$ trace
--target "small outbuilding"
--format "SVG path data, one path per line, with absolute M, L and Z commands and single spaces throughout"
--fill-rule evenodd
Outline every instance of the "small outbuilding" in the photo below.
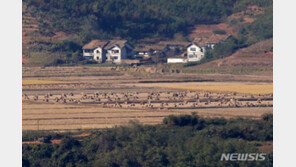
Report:
M 167 61 L 167 63 L 171 64 L 174 63 L 186 63 L 187 61 L 187 59 L 185 58 L 168 58 Z

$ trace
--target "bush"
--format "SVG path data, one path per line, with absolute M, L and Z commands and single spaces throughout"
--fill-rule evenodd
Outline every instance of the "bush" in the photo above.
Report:
M 163 123 L 167 125 L 174 126 L 194 126 L 198 124 L 198 123 L 202 123 L 203 121 L 202 119 L 198 119 L 200 118 L 196 115 L 183 115 L 177 116 L 173 115 L 169 115 L 169 116 L 163 119 Z
M 60 151 L 61 151 L 65 152 L 64 151 L 72 149 L 73 147 L 77 147 L 80 146 L 80 142 L 73 138 L 69 136 L 65 136 L 67 137 L 62 138 L 61 142 L 59 146 Z
M 184 63 L 183 67 L 188 67 L 195 66 L 199 64 L 198 62 L 189 62 L 185 64 Z
M 262 116 L 262 120 L 269 122 L 273 122 L 273 115 L 271 114 L 263 114 Z
M 55 59 L 54 59 L 52 64 L 51 65 L 55 66 L 64 64 L 66 62 L 64 60 L 57 58 Z
M 213 32 L 213 33 L 221 35 L 225 35 L 226 33 L 226 31 L 219 29 L 215 29 Z

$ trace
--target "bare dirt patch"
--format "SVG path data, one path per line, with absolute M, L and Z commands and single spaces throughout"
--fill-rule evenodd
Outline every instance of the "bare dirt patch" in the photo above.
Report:
M 266 142 L 263 142 L 259 145 L 261 146 L 258 146 L 259 151 L 265 153 L 273 153 L 273 142 L 272 141 L 268 142 L 270 141 Z
M 223 40 L 224 40 L 231 35 L 234 35 L 234 32 L 232 28 L 226 23 L 219 23 L 221 24 L 207 25 L 201 25 L 195 26 L 191 33 L 189 34 L 189 38 L 191 38 L 202 46 L 203 46 L 207 43 L 217 43 Z M 225 32 L 225 34 L 216 34 L 215 31 L 217 30 L 221 30 Z

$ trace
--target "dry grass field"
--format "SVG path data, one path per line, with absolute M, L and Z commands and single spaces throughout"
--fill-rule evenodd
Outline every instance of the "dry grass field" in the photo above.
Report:
M 63 84 L 72 83 L 74 82 L 65 81 L 49 80 L 40 80 L 34 79 L 36 80 L 32 79 L 28 79 L 26 80 L 22 80 L 22 85 L 33 85 L 37 84 L 35 85 L 48 84 Z
M 190 114 L 194 112 L 203 117 L 222 117 L 226 118 L 243 117 L 247 117 L 257 119 L 263 114 L 268 113 L 272 113 L 273 100 L 272 93 L 272 77 L 268 76 L 252 76 L 212 74 L 211 75 L 187 74 L 152 74 L 147 77 L 143 74 L 135 76 L 124 71 L 130 71 L 120 67 L 86 67 L 48 67 L 44 68 L 34 67 L 23 67 L 23 99 L 22 122 L 24 131 L 29 130 L 71 130 L 105 128 L 128 124 L 129 121 L 138 121 L 144 124 L 156 124 L 161 123 L 164 117 L 171 115 Z
M 176 115 L 185 114 L 190 114 L 195 111 L 199 116 L 210 117 L 218 117 L 231 118 L 239 116 L 253 118 L 259 118 L 263 114 L 268 113 L 272 113 L 272 108 L 268 107 L 248 108 L 227 108 L 222 110 L 217 108 L 203 109 L 173 109 L 169 110 L 137 109 L 102 108 L 100 105 L 81 105 L 59 104 L 51 105 L 53 104 L 35 104 L 23 103 L 23 120 L 22 122 L 23 130 L 69 130 L 103 128 L 113 127 L 113 126 L 126 124 L 130 121 L 138 121 L 144 124 L 156 124 L 161 123 L 164 117 L 172 114 Z
M 195 90 L 209 92 L 231 93 L 236 92 L 234 93 L 253 94 L 272 94 L 273 92 L 273 84 L 271 83 L 257 84 L 259 83 L 247 83 L 219 82 L 203 82 L 199 83 L 195 82 L 191 83 L 190 82 L 188 83 L 161 83 L 153 84 L 155 83 L 143 84 L 136 84 L 136 86 L 143 87 L 156 87 L 165 88 L 176 89 Z

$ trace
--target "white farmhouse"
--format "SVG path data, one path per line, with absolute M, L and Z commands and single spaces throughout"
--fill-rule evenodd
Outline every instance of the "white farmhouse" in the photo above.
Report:
M 205 53 L 205 48 L 203 47 L 199 47 L 196 43 L 192 43 L 188 45 L 187 48 L 187 58 L 188 62 L 195 62 L 199 61 L 204 57 Z
M 107 51 L 106 55 L 107 59 L 106 61 L 118 64 L 122 63 L 121 62 L 121 60 L 126 59 L 133 55 L 133 47 L 129 44 L 128 44 L 126 40 L 111 40 L 105 47 L 105 48 Z
M 87 44 L 83 46 L 83 56 L 84 58 L 89 60 L 92 59 L 100 63 L 104 62 L 106 59 L 104 47 L 109 43 L 109 41 L 101 40 L 93 40 Z

